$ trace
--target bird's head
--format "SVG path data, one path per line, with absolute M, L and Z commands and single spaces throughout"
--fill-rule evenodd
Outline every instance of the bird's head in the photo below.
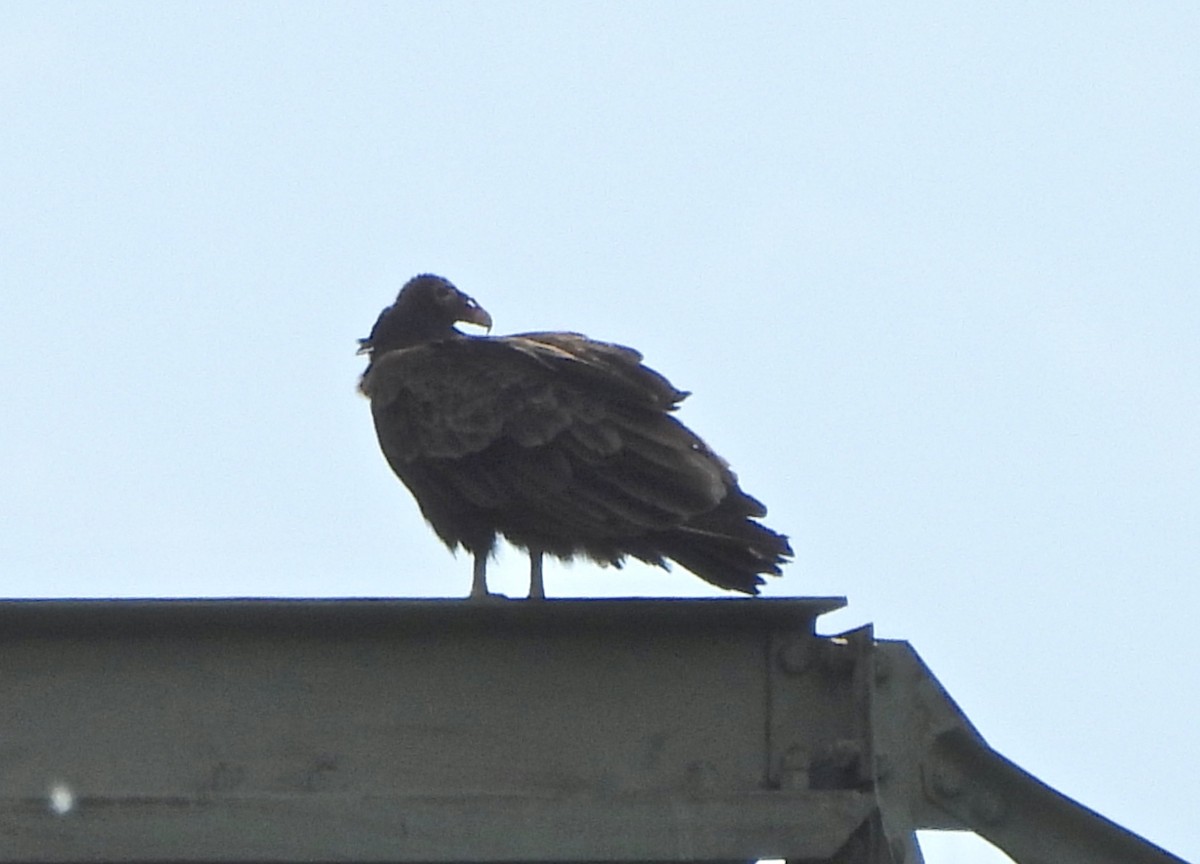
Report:
M 383 310 L 367 338 L 359 340 L 359 353 L 374 355 L 427 342 L 463 336 L 453 325 L 458 322 L 471 323 L 490 330 L 492 323 L 490 315 L 469 296 L 460 291 L 445 278 L 431 274 L 421 274 L 408 281 L 401 290 L 395 302 Z

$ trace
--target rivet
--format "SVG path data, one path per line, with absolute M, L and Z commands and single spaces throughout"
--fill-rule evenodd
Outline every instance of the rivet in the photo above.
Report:
M 810 756 L 805 748 L 796 745 L 787 749 L 782 756 L 780 762 L 780 788 L 796 790 L 809 788 L 809 768 Z
M 808 668 L 812 661 L 812 651 L 811 640 L 807 638 L 793 637 L 783 644 L 777 652 L 777 661 L 781 669 L 787 674 L 795 676 L 803 674 Z
M 935 766 L 932 773 L 931 781 L 934 791 L 947 798 L 953 798 L 959 796 L 963 791 L 965 780 L 960 770 L 952 764 L 943 761 Z

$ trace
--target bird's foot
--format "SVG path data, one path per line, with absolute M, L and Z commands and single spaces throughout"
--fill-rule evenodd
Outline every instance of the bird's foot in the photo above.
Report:
M 508 602 L 511 598 L 503 594 L 487 592 L 478 593 L 473 591 L 465 600 L 470 603 L 491 604 Z

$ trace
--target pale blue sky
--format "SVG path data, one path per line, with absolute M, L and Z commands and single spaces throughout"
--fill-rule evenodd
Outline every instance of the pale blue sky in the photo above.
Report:
M 1197 610 L 1200 587 L 1200 8 L 1191 3 L 787 3 L 35 4 L 0 5 L 0 355 L 2 414 L 0 567 L 7 596 L 464 595 L 471 565 L 440 547 L 377 451 L 366 403 L 355 395 L 356 343 L 407 277 L 427 269 L 449 277 L 491 311 L 498 332 L 562 328 L 633 345 L 692 396 L 682 413 L 771 508 L 769 524 L 792 535 L 798 558 L 768 596 L 847 594 L 850 607 L 823 622 L 830 633 L 873 620 L 881 636 L 910 639 L 992 744 L 1046 781 L 1186 858 L 1200 858 Z M 548 568 L 550 595 L 713 595 L 689 573 L 577 566 Z M 981 844 L 942 837 L 926 843 L 930 864 L 1004 860 Z M 527 565 L 511 551 L 495 566 L 497 588 L 520 591 Z

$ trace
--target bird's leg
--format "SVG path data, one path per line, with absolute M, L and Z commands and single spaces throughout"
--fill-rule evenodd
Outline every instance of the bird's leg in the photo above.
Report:
M 541 549 L 529 548 L 530 564 L 530 584 L 529 599 L 536 599 L 540 600 L 545 598 L 543 579 L 543 553 Z
M 486 567 L 488 554 L 485 552 L 475 552 L 474 557 L 473 580 L 470 598 L 474 600 L 488 598 L 488 594 L 486 580 Z

